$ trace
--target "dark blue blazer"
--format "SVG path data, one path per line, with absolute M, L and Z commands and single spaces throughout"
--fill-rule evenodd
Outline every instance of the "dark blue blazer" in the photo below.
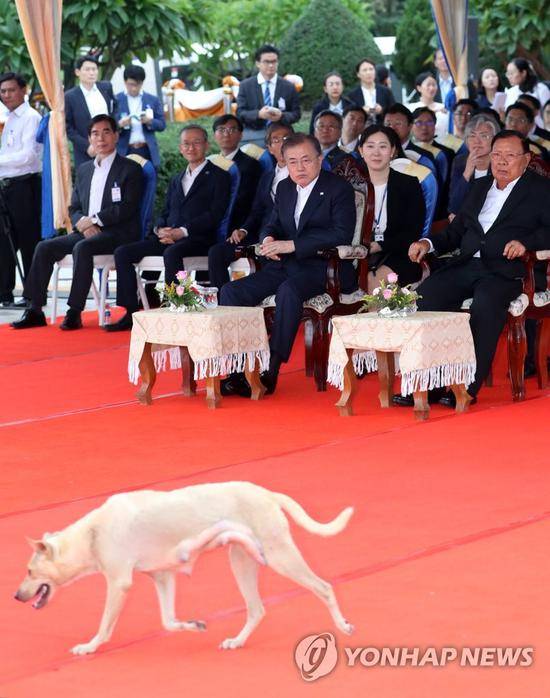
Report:
M 245 241 L 247 245 L 255 244 L 259 238 L 259 232 L 266 226 L 270 219 L 274 203 L 271 193 L 272 184 L 275 174 L 274 169 L 263 173 L 258 184 L 252 207 L 246 219 L 240 227 L 247 231 L 247 236 Z
M 246 127 L 256 130 L 262 130 L 266 128 L 266 121 L 258 118 L 258 112 L 264 105 L 263 94 L 256 75 L 244 80 L 240 83 L 237 101 L 237 116 L 242 119 Z M 273 106 L 281 109 L 283 113 L 279 123 L 290 125 L 299 120 L 301 115 L 298 94 L 293 84 L 277 76 Z M 285 104 L 284 108 L 279 107 L 279 99 L 284 99 Z
M 314 131 L 314 124 L 316 116 L 321 112 L 329 109 L 330 103 L 328 98 L 329 97 L 325 95 L 322 99 L 315 104 L 312 109 L 309 134 L 313 135 Z M 354 102 L 352 102 L 349 98 L 342 95 L 341 99 L 343 108 L 344 110 L 350 106 L 354 106 Z
M 240 177 L 240 182 L 235 202 L 233 208 L 229 230 L 231 231 L 237 228 L 241 228 L 251 209 L 256 191 L 261 177 L 262 171 L 261 165 L 256 159 L 249 156 L 240 150 L 238 150 L 233 159 L 239 171 Z
M 91 117 L 85 98 L 79 85 L 68 90 L 65 94 L 65 113 L 67 137 L 71 141 L 73 145 L 75 164 L 76 167 L 85 162 L 89 162 L 91 159 L 86 152 L 89 145 L 88 134 L 88 128 Z M 114 116 L 116 105 L 111 84 L 112 83 L 105 81 L 95 83 L 106 101 L 109 115 Z
M 153 121 L 149 124 L 143 125 L 144 136 L 151 155 L 151 161 L 157 170 L 160 165 L 160 157 L 158 145 L 154 134 L 155 130 L 159 132 L 165 130 L 166 124 L 162 105 L 159 99 L 154 95 L 144 92 L 142 95 L 142 109 L 152 108 L 154 114 Z M 129 115 L 128 98 L 126 92 L 121 92 L 116 95 L 116 112 L 115 117 L 118 123 L 123 115 Z M 120 131 L 117 149 L 120 155 L 126 155 L 128 152 L 131 129 L 128 127 Z
M 136 163 L 117 154 L 113 162 L 107 178 L 103 194 L 101 209 L 97 214 L 102 224 L 102 230 L 114 235 L 119 245 L 139 240 L 141 236 L 141 226 L 140 209 L 142 200 L 143 180 L 142 168 Z M 92 178 L 94 171 L 94 164 L 91 160 L 77 168 L 76 179 L 69 209 L 71 220 L 74 226 L 80 218 L 88 215 L 88 211 Z M 115 186 L 120 189 L 120 201 L 113 201 L 112 191 Z
M 295 224 L 294 215 L 297 199 L 297 185 L 288 177 L 278 184 L 273 211 L 269 222 L 261 232 L 261 239 L 271 235 L 278 240 L 293 240 L 295 244 L 295 253 L 281 255 L 281 262 L 287 269 L 289 273 L 300 273 L 308 268 L 317 269 L 327 265 L 318 255 L 318 251 L 352 243 L 356 219 L 355 197 L 353 188 L 347 181 L 322 169 L 300 217 L 298 229 Z
M 216 242 L 217 229 L 223 219 L 230 200 L 231 179 L 229 174 L 212 163 L 208 161 L 204 168 L 199 174 L 190 189 L 187 195 L 183 194 L 182 181 L 185 170 L 172 178 L 169 185 L 163 210 L 157 221 L 157 227 L 185 227 L 193 240 L 202 242 L 208 247 Z

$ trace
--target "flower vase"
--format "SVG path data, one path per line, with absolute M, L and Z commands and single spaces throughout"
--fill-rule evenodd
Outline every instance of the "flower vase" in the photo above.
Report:
M 417 311 L 416 302 L 403 308 L 398 308 L 392 309 L 387 306 L 378 310 L 378 314 L 380 317 L 391 318 L 402 318 L 411 315 Z
M 168 310 L 171 312 L 181 313 L 185 312 L 189 312 L 191 309 L 188 307 L 184 305 L 179 305 L 179 306 L 173 303 L 169 303 Z

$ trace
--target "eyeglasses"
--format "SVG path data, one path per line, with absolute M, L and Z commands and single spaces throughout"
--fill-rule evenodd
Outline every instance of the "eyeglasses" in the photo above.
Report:
M 483 141 L 489 141 L 493 138 L 492 134 L 475 132 L 471 132 L 467 137 L 469 139 L 477 138 Z
M 196 140 L 194 141 L 182 141 L 180 145 L 184 149 L 188 149 L 202 146 L 205 144 L 205 140 L 201 140 L 201 141 Z
M 435 122 L 432 120 L 425 120 L 427 121 L 419 120 L 414 120 L 414 125 L 418 127 L 424 127 L 435 126 Z
M 238 132 L 240 130 L 236 127 L 225 127 L 221 126 L 217 128 L 216 129 L 216 133 L 227 135 L 231 135 Z
M 341 127 L 331 124 L 327 124 L 317 123 L 315 127 L 316 129 L 321 130 L 339 130 L 340 128 Z
M 384 123 L 385 126 L 391 128 L 401 127 L 405 127 L 408 126 L 408 122 L 404 121 L 387 121 L 387 119 Z
M 455 110 L 454 115 L 458 117 L 463 117 L 472 116 L 474 112 L 472 111 L 456 111 Z
M 267 60 L 263 59 L 259 61 L 259 63 L 267 65 L 275 65 L 278 63 L 278 59 L 271 60 Z
M 500 160 L 507 164 L 514 162 L 517 158 L 521 158 L 526 153 L 503 153 L 496 151 L 490 152 L 490 158 L 493 160 Z
M 528 120 L 524 117 L 519 117 L 507 116 L 505 120 L 507 122 L 505 123 L 514 124 L 519 124 L 524 125 L 528 123 Z
M 272 137 L 269 144 L 274 145 L 276 145 L 282 143 L 287 140 L 290 136 L 286 136 L 282 137 Z

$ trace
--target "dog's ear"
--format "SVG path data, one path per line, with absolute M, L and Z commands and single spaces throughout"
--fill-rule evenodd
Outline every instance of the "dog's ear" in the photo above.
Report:
M 27 541 L 35 553 L 43 554 L 49 558 L 53 558 L 55 551 L 53 546 L 48 542 L 44 540 L 35 540 L 27 537 Z

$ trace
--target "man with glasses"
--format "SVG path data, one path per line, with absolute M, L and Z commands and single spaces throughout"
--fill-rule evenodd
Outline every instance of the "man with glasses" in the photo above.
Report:
M 472 118 L 478 109 L 478 105 L 476 101 L 472 99 L 465 98 L 457 101 L 453 109 L 453 135 L 462 140 L 465 138 L 465 129 L 468 123 Z
M 166 196 L 165 204 L 153 232 L 144 240 L 119 247 L 114 253 L 117 275 L 117 305 L 125 308 L 127 312 L 117 323 L 105 326 L 104 330 L 112 332 L 132 329 L 132 313 L 138 310 L 137 282 L 133 265 L 146 256 L 164 256 L 165 280 L 168 284 L 174 281 L 176 274 L 182 267 L 184 256 L 207 256 L 209 247 L 216 242 L 217 229 L 225 214 L 230 200 L 230 174 L 205 159 L 209 138 L 203 128 L 195 124 L 188 124 L 181 129 L 179 146 L 180 152 L 187 162 L 187 167 L 171 179 Z
M 344 159 L 350 156 L 337 145 L 342 133 L 342 116 L 329 110 L 325 110 L 316 116 L 314 128 L 314 134 L 320 144 L 322 151 L 324 167 L 331 170 Z
M 547 249 L 550 245 L 550 182 L 527 169 L 531 156 L 528 143 L 517 131 L 503 130 L 493 138 L 491 153 L 491 174 L 475 181 L 457 216 L 446 229 L 431 239 L 426 238 L 412 244 L 408 252 L 411 261 L 420 262 L 431 250 L 442 255 L 458 249 L 459 253 L 443 268 L 435 272 L 420 285 L 418 309 L 424 311 L 458 311 L 466 298 L 474 297 L 470 312 L 470 324 L 474 341 L 477 367 L 474 382 L 467 388 L 471 401 L 475 401 L 478 392 L 490 370 L 499 337 L 505 324 L 510 302 L 521 293 L 525 267 L 520 257 L 528 250 Z M 454 407 L 454 396 L 449 392 L 439 401 Z M 410 404 L 408 397 L 394 396 L 396 404 Z
M 213 123 L 213 131 L 216 142 L 220 148 L 221 154 L 227 159 L 233 161 L 238 169 L 240 177 L 239 187 L 233 209 L 230 224 L 230 229 L 239 228 L 249 214 L 261 173 L 261 166 L 257 160 L 242 152 L 239 147 L 242 139 L 243 125 L 239 118 L 231 114 L 226 114 L 215 119 Z
M 486 114 L 479 114 L 472 117 L 465 129 L 465 141 L 467 152 L 456 156 L 452 166 L 448 208 L 450 216 L 454 217 L 459 211 L 466 196 L 475 180 L 485 176 L 490 173 L 490 165 L 491 143 L 495 135 L 500 131 L 500 127 L 492 117 Z
M 243 121 L 245 128 L 243 135 L 243 143 L 252 142 L 262 146 L 265 141 L 266 130 L 270 123 L 281 123 L 290 125 L 298 121 L 301 115 L 298 96 L 295 87 L 288 81 L 281 78 L 277 75 L 279 56 L 279 52 L 277 48 L 266 43 L 256 51 L 255 58 L 256 66 L 259 71 L 257 75 L 246 79 L 240 83 L 237 101 L 237 116 Z
M 228 266 L 237 259 L 237 247 L 242 244 L 249 246 L 257 243 L 260 229 L 268 223 L 272 210 L 278 184 L 288 176 L 288 171 L 282 155 L 282 146 L 286 139 L 294 133 L 292 126 L 276 123 L 268 127 L 266 138 L 266 146 L 272 157 L 274 168 L 267 171 L 260 178 L 252 206 L 248 215 L 239 227 L 234 228 L 226 241 L 212 246 L 209 251 L 209 277 L 211 285 L 220 288 L 229 281 Z
M 530 138 L 530 134 L 534 129 L 535 118 L 533 110 L 528 106 L 521 102 L 516 102 L 507 108 L 505 114 L 505 128 L 515 130 L 528 140 L 530 151 L 535 155 L 539 156 L 546 160 L 550 159 L 549 153 L 544 146 Z
M 309 134 L 296 133 L 283 143 L 282 153 L 290 175 L 278 185 L 273 212 L 268 224 L 262 228 L 260 236 L 261 243 L 260 254 L 268 260 L 259 272 L 225 285 L 221 291 L 220 304 L 234 306 L 255 306 L 270 294 L 275 294 L 276 306 L 274 322 L 270 339 L 271 358 L 269 371 L 261 377 L 269 394 L 275 390 L 281 363 L 288 361 L 302 315 L 304 301 L 323 292 L 325 288 L 327 262 L 318 256 L 318 252 L 339 245 L 351 244 L 356 218 L 354 190 L 344 179 L 322 169 L 322 152 L 318 141 Z

